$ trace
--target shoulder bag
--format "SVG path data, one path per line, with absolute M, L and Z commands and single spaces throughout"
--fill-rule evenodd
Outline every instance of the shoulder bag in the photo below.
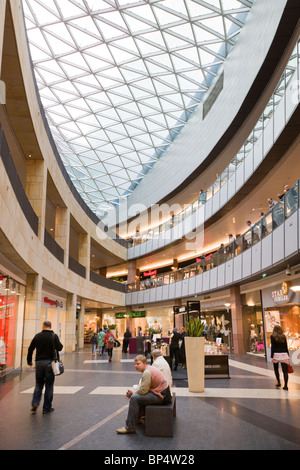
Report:
M 55 376 L 63 374 L 64 370 L 64 366 L 62 361 L 59 356 L 58 352 L 55 348 L 55 345 L 54 340 L 55 336 L 53 332 L 52 340 L 53 344 L 53 360 L 51 364 L 53 373 Z

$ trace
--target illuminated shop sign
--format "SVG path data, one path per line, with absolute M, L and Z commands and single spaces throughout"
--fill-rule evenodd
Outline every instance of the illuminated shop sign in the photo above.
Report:
M 115 313 L 115 319 L 120 319 L 128 317 L 133 318 L 137 318 L 146 317 L 146 311 L 133 311 L 135 312 L 130 312 L 124 313 L 126 312 L 119 313 Z
M 153 275 L 156 275 L 157 273 L 157 269 L 153 270 L 151 272 L 151 270 L 147 272 L 144 272 L 143 275 L 145 277 L 149 277 Z
M 288 303 L 291 299 L 294 293 L 290 288 L 290 283 L 286 281 L 285 281 L 281 283 L 281 288 L 277 290 L 273 290 L 271 294 L 273 299 L 274 303 L 279 304 L 283 304 Z
M 45 301 L 43 302 L 52 306 L 63 308 L 63 302 L 56 300 L 49 299 L 48 297 L 44 297 L 43 301 Z

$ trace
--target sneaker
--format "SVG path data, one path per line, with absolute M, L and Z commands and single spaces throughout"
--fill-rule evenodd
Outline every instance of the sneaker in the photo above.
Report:
M 118 429 L 115 431 L 119 434 L 128 434 L 135 433 L 135 430 L 132 429 L 132 430 L 127 429 L 126 427 L 123 427 Z

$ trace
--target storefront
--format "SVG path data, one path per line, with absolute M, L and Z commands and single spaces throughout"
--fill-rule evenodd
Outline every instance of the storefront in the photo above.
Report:
M 232 342 L 231 336 L 232 332 L 231 313 L 230 304 L 227 299 L 222 299 L 224 300 L 200 301 L 200 317 L 205 326 L 204 331 L 204 335 L 207 341 L 215 342 L 217 337 L 221 338 L 221 342 L 230 346 L 231 346 Z M 185 327 L 189 317 L 193 315 L 188 306 L 174 307 L 176 311 L 175 318 L 175 326 L 178 328 Z M 189 302 L 193 304 L 197 302 Z M 197 312 L 196 316 L 198 316 Z
M 100 318 L 99 314 L 98 309 L 89 309 L 89 311 L 85 311 L 84 318 L 84 343 L 89 343 L 91 338 L 93 334 L 98 332 L 100 327 Z
M 267 356 L 267 360 L 270 361 L 270 350 L 271 342 L 270 338 L 275 324 L 279 324 L 282 328 L 286 336 L 292 365 L 295 366 L 300 366 L 300 282 L 294 281 L 293 282 L 283 281 L 281 284 L 262 290 L 262 296 L 265 330 L 265 336 Z
M 22 335 L 24 315 L 24 286 L 11 278 L 0 275 L 0 376 L 2 376 L 12 369 L 17 368 L 21 366 Z
M 41 329 L 44 321 L 50 321 L 52 326 L 52 330 L 58 335 L 63 345 L 65 344 L 66 315 L 66 298 L 61 295 L 61 293 L 58 294 L 51 291 L 51 292 L 43 290 L 42 296 L 41 319 Z

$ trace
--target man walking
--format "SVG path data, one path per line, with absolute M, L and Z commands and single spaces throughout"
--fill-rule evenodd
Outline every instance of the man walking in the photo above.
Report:
M 54 408 L 52 408 L 54 377 L 51 364 L 54 357 L 54 349 L 60 351 L 64 348 L 57 335 L 51 330 L 51 321 L 44 321 L 42 331 L 34 336 L 28 349 L 27 360 L 27 365 L 32 366 L 32 358 L 33 352 L 36 348 L 36 382 L 32 400 L 32 407 L 31 411 L 35 413 L 40 402 L 43 388 L 45 384 L 45 390 L 43 408 L 43 414 L 44 414 L 54 411 Z

